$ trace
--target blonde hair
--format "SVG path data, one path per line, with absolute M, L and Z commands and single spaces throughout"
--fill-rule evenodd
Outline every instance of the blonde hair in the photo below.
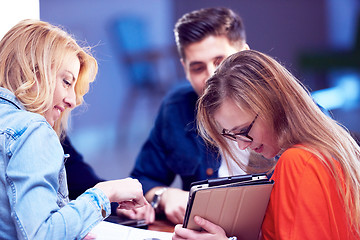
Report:
M 346 129 L 337 122 L 324 114 L 314 102 L 307 90 L 292 74 L 271 57 L 253 50 L 246 50 L 235 54 L 227 58 L 219 67 L 213 76 L 207 81 L 205 91 L 198 101 L 198 127 L 201 135 L 210 143 L 216 145 L 235 160 L 235 156 L 228 144 L 219 133 L 220 129 L 214 118 L 215 113 L 226 99 L 231 99 L 239 108 L 255 115 L 259 112 L 259 117 L 270 123 L 270 127 L 274 128 L 278 143 L 283 151 L 297 144 L 301 144 L 303 148 L 315 154 L 329 169 L 336 181 L 339 194 L 344 201 L 345 210 L 349 219 L 349 223 L 360 237 L 360 148 Z M 340 164 L 343 175 L 339 173 L 336 161 Z
M 76 101 L 76 106 L 80 105 L 83 101 L 83 96 L 88 92 L 90 82 L 94 81 L 97 71 L 97 63 L 94 57 L 90 53 L 88 48 L 80 47 L 70 35 L 59 27 L 50 24 L 42 21 L 29 19 L 21 21 L 7 32 L 0 42 L 0 87 L 6 88 L 15 94 L 16 98 L 22 103 L 26 110 L 43 115 L 51 106 L 55 88 L 56 78 L 56 74 L 60 68 L 65 56 L 69 54 L 75 54 L 78 58 L 80 62 L 80 69 L 77 82 L 75 87 Z M 55 123 L 53 128 L 60 137 L 64 133 L 67 127 L 67 122 L 71 109 L 66 109 Z

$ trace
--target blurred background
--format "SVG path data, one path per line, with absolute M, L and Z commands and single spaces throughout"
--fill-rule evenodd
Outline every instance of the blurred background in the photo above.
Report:
M 111 179 L 127 177 L 132 169 L 136 156 L 150 131 L 162 99 L 168 90 L 176 84 L 186 81 L 175 47 L 173 28 L 177 19 L 187 12 L 202 8 L 219 6 L 230 7 L 242 17 L 246 28 L 247 40 L 250 48 L 264 52 L 274 57 L 282 63 L 311 90 L 314 97 L 319 104 L 330 110 L 334 118 L 354 132 L 360 132 L 360 111 L 359 106 L 360 82 L 359 78 L 360 62 L 360 4 L 358 0 L 315 0 L 311 1 L 297 0 L 288 1 L 280 0 L 208 0 L 204 1 L 182 0 L 106 0 L 102 1 L 88 0 L 23 0 L 28 4 L 18 4 L 2 8 L 10 18 L 14 13 L 27 18 L 37 16 L 42 20 L 62 26 L 80 41 L 90 46 L 99 64 L 99 74 L 90 91 L 85 97 L 86 105 L 76 110 L 71 120 L 70 138 L 76 148 L 101 177 Z M 25 12 L 20 14 L 20 8 Z

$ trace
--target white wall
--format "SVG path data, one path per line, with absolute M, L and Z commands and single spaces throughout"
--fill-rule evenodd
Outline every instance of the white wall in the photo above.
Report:
M 4 0 L 0 1 L 1 6 L 0 9 L 0 40 L 6 32 L 13 26 L 18 22 L 23 19 L 30 18 L 35 19 L 39 19 L 40 13 L 39 0 Z

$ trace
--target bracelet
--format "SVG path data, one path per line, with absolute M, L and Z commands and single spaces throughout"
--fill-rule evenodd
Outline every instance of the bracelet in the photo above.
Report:
M 228 240 L 237 240 L 237 237 L 235 236 L 231 237 L 229 237 Z

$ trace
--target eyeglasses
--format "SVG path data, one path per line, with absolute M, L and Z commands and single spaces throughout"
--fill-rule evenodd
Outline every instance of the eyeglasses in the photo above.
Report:
M 238 133 L 232 133 L 229 131 L 225 129 L 223 129 L 221 135 L 224 137 L 229 139 L 233 141 L 237 141 L 239 140 L 245 142 L 252 142 L 253 140 L 253 138 L 247 134 L 250 132 L 250 131 L 254 123 L 258 116 L 258 114 L 257 114 L 254 119 L 246 130 Z

